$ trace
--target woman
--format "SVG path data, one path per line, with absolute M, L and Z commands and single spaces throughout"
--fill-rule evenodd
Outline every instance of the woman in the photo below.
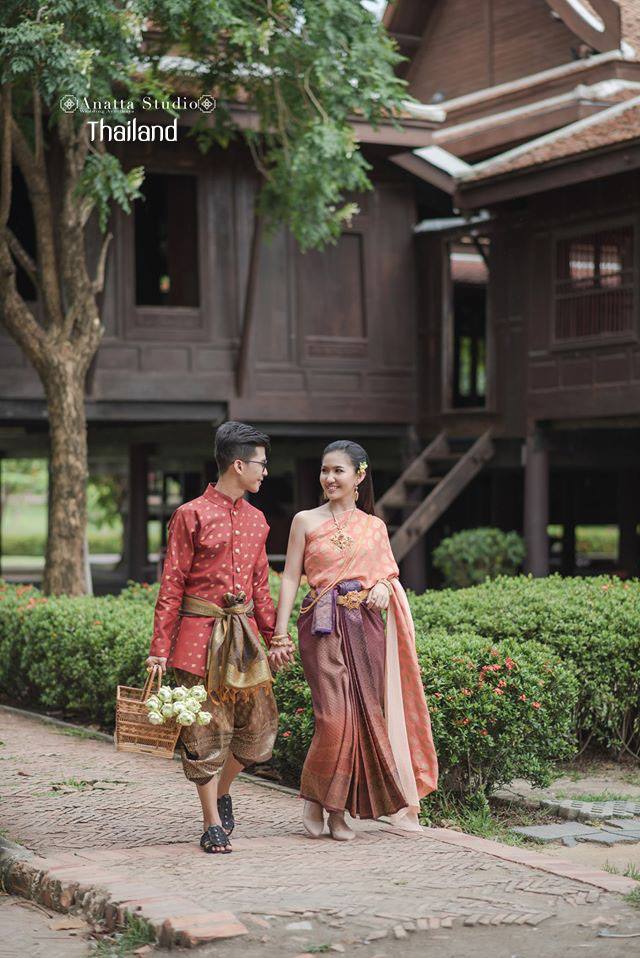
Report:
M 303 570 L 312 588 L 303 603 L 298 621 L 299 648 L 304 672 L 311 689 L 316 731 L 302 771 L 301 795 L 305 800 L 302 823 L 310 836 L 318 837 L 324 832 L 324 809 L 328 812 L 329 833 L 335 840 L 350 840 L 356 835 L 344 820 L 345 809 L 353 816 L 372 820 L 387 814 L 397 826 L 418 831 L 419 799 L 437 787 L 437 763 L 417 658 L 412 618 L 383 521 L 373 514 L 373 483 L 365 449 L 355 442 L 341 439 L 325 447 L 319 479 L 325 501 L 320 507 L 296 514 L 292 524 L 277 613 L 276 638 L 286 639 L 289 619 Z M 387 609 L 386 628 L 382 613 Z

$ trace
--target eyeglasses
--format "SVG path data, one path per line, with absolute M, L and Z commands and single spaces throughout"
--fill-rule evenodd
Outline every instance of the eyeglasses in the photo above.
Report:
M 266 472 L 268 464 L 268 460 L 240 460 L 247 463 L 252 463 L 260 465 L 262 468 L 263 475 Z

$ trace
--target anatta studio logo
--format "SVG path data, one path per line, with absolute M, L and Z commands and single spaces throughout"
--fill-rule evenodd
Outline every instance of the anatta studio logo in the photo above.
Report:
M 123 124 L 112 124 L 102 118 L 88 121 L 91 140 L 123 142 L 177 142 L 178 122 L 176 117 L 171 123 L 149 124 L 139 123 L 135 117 L 130 121 Z
M 138 110 L 149 111 L 198 111 L 209 115 L 217 106 L 215 97 L 209 94 L 204 94 L 198 98 L 178 96 L 163 101 L 145 94 L 138 103 L 130 99 L 102 99 L 98 100 L 67 94 L 61 97 L 59 101 L 60 110 L 67 114 L 79 113 L 108 115 L 128 113 L 133 113 Z M 91 140 L 123 142 L 139 141 L 154 142 L 177 142 L 178 120 L 154 124 L 142 123 L 135 116 L 127 123 L 115 123 L 103 118 L 88 120 Z

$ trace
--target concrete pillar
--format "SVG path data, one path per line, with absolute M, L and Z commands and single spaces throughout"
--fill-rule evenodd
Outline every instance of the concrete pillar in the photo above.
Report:
M 548 540 L 547 529 L 549 518 L 549 457 L 546 437 L 541 429 L 536 427 L 527 436 L 525 447 L 525 463 L 524 532 L 526 548 L 525 571 L 537 577 L 543 577 L 549 574 Z

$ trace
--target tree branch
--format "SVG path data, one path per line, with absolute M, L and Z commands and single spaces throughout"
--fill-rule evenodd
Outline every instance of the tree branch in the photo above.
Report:
M 39 281 L 36 264 L 26 251 L 14 233 L 8 227 L 5 229 L 7 244 L 15 260 L 23 269 L 33 284 L 39 288 Z
M 95 294 L 102 291 L 104 285 L 107 254 L 110 243 L 113 237 L 109 232 L 104 238 L 98 259 L 95 278 L 92 283 L 92 292 Z
M 12 186 L 11 152 L 12 148 L 11 125 L 12 97 L 11 85 L 7 83 L 2 85 L 1 92 L 1 116 L 2 130 L 0 168 L 0 230 L 4 230 L 8 222 L 11 204 Z
M 6 230 L 0 237 L 0 316 L 5 327 L 41 375 L 45 368 L 48 344 L 45 332 L 34 317 L 17 290 L 15 278 L 15 266 L 6 240 Z
M 41 100 L 37 84 L 37 80 L 34 80 L 32 93 L 33 97 L 34 142 L 35 146 L 34 159 L 36 166 L 40 171 L 44 171 L 44 154 L 43 143 L 42 120 L 42 109 Z
M 48 325 L 62 325 L 62 309 L 54 242 L 52 205 L 48 182 L 44 165 L 40 168 L 32 151 L 17 123 L 13 119 L 12 126 L 13 140 L 12 147 L 15 158 L 27 185 L 35 226 L 37 245 L 37 259 L 43 305 Z

